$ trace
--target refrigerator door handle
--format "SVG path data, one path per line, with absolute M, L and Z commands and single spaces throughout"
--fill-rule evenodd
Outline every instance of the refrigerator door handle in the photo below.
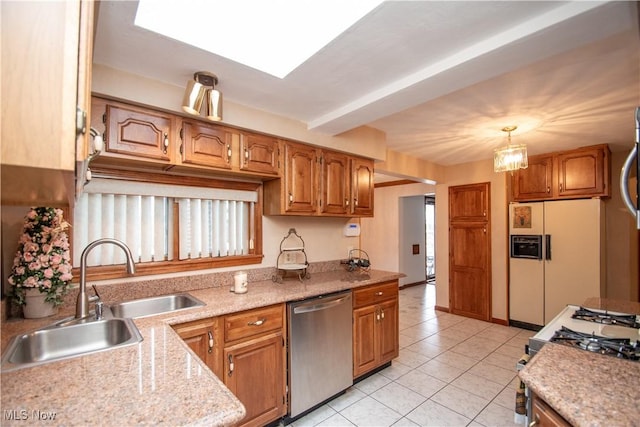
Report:
M 551 235 L 547 234 L 545 234 L 545 260 L 551 260 Z
M 628 182 L 630 174 L 632 164 L 636 157 L 638 150 L 638 146 L 636 144 L 627 158 L 622 168 L 620 179 L 621 194 L 624 203 L 633 216 L 637 217 L 636 207 L 635 207 L 630 195 L 629 187 Z

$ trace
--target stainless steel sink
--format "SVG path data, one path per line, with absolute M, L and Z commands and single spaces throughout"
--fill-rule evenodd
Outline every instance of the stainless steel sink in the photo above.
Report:
M 109 306 L 113 316 L 117 318 L 137 318 L 181 310 L 205 305 L 203 302 L 189 294 L 185 293 L 174 294 L 133 300 L 120 303 Z
M 19 335 L 13 338 L 2 357 L 1 368 L 3 372 L 37 365 L 131 345 L 142 341 L 142 337 L 139 331 L 131 319 L 115 319 L 94 320 L 94 321 L 66 326 L 55 326 L 42 329 L 30 333 Z

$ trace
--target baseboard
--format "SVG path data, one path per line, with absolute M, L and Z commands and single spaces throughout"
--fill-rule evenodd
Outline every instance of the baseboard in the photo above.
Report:
M 435 308 L 435 310 L 444 312 L 449 313 L 450 311 L 451 310 L 447 307 L 439 306 L 437 305 L 433 308 Z
M 399 289 L 403 289 L 418 286 L 423 285 L 427 283 L 427 281 L 420 281 L 414 283 L 406 284 L 399 286 Z
M 509 326 L 509 322 L 507 320 L 495 318 L 492 318 L 491 321 L 493 323 L 499 324 L 505 326 Z
M 523 329 L 531 330 L 536 332 L 542 329 L 543 326 L 529 323 L 515 320 L 509 320 L 509 326 L 517 327 Z

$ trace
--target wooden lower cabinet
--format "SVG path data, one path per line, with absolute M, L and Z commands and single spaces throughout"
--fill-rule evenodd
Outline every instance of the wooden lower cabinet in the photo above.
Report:
M 399 355 L 398 308 L 398 281 L 394 281 L 354 290 L 353 331 L 353 376 L 356 378 L 390 361 Z
M 285 304 L 279 304 L 273 306 L 265 307 L 225 316 L 223 321 L 225 341 L 223 353 L 223 381 L 230 390 L 245 406 L 246 416 L 239 424 L 243 426 L 261 426 L 276 420 L 287 413 L 286 394 L 286 361 L 285 330 Z
M 222 341 L 217 318 L 208 318 L 210 319 L 199 320 L 174 326 L 172 327 L 200 359 L 204 361 L 209 368 L 213 371 L 216 376 L 222 379 L 222 358 L 221 360 Z
M 536 395 L 532 393 L 532 413 L 530 426 L 541 427 L 568 427 L 572 424 L 569 423 L 550 406 Z

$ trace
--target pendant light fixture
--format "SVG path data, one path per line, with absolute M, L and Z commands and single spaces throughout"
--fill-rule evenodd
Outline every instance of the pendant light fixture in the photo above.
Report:
M 215 85 L 219 83 L 216 74 L 200 71 L 194 74 L 193 80 L 188 81 L 182 103 L 182 107 L 185 112 L 195 115 L 199 115 L 203 103 L 206 98 L 207 108 L 207 119 L 214 121 L 222 121 L 222 96 L 221 92 L 215 89 Z
M 511 145 L 511 132 L 517 129 L 517 126 L 507 126 L 501 129 L 508 134 L 507 139 L 507 145 L 503 147 L 494 150 L 494 171 L 499 172 L 512 171 L 520 169 L 526 169 L 528 165 L 527 147 L 523 144 L 519 145 Z

